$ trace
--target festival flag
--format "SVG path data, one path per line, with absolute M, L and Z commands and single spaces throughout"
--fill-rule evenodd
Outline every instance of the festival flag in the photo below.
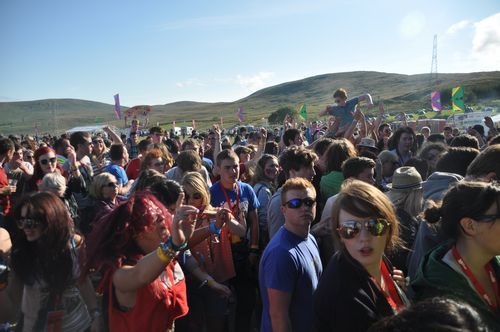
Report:
M 305 104 L 301 104 L 303 105 L 301 106 L 299 111 L 298 114 L 303 120 L 307 120 L 308 115 L 307 113 L 307 109 Z
M 192 128 L 195 129 L 196 129 L 196 124 L 194 119 L 192 119 Z
M 115 105 L 115 112 L 118 119 L 121 119 L 121 110 L 119 98 L 119 94 L 115 94 L 117 95 L 114 95 Z
M 431 93 L 431 102 L 432 110 L 435 112 L 440 112 L 442 108 L 441 107 L 440 91 L 438 90 L 437 90 Z
M 460 111 L 464 112 L 465 107 L 464 102 L 464 92 L 462 86 L 458 86 L 452 89 L 452 107 L 453 111 Z
M 243 107 L 240 106 L 238 109 L 237 114 L 238 119 L 240 123 L 244 122 L 244 116 Z

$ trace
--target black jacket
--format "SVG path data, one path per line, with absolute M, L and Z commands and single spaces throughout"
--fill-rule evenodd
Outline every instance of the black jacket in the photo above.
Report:
M 314 331 L 333 331 L 337 332 L 344 331 L 365 331 L 375 322 L 385 317 L 395 315 L 394 311 L 384 296 L 371 279 L 369 273 L 344 249 L 334 254 L 322 275 L 314 295 Z M 396 286 L 401 297 L 406 298 L 400 289 Z M 393 269 L 388 263 L 388 269 Z

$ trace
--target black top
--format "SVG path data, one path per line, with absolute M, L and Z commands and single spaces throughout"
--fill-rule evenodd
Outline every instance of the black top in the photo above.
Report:
M 365 331 L 375 322 L 387 316 L 391 316 L 395 313 L 383 294 L 372 280 L 369 274 L 363 266 L 349 255 L 347 251 L 343 249 L 332 256 L 326 270 L 324 270 L 314 295 L 314 331 Z M 393 269 L 388 265 L 389 270 Z

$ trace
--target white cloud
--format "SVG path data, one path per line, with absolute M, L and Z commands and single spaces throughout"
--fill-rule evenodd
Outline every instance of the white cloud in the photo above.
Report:
M 461 21 L 456 23 L 452 25 L 447 29 L 446 34 L 454 34 L 460 30 L 461 30 L 469 26 L 470 26 L 471 22 L 467 20 L 463 20 Z
M 420 12 L 412 12 L 403 17 L 400 23 L 399 30 L 401 34 L 404 38 L 412 38 L 418 36 L 423 30 L 425 26 L 426 22 L 425 16 Z
M 236 79 L 237 83 L 248 90 L 253 92 L 265 87 L 269 84 L 271 80 L 274 76 L 274 72 L 259 72 L 257 75 L 249 76 L 237 75 Z
M 491 67 L 496 70 L 500 69 L 500 61 L 498 61 L 500 52 L 500 13 L 488 17 L 478 22 L 474 23 L 475 30 L 472 42 L 472 52 L 473 56 L 484 64 Z

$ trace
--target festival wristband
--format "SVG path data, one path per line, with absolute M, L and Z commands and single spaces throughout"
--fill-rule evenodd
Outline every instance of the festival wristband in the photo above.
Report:
M 160 245 L 157 249 L 156 252 L 157 255 L 164 264 L 168 264 L 171 260 L 173 258 L 169 258 L 165 253 Z
M 173 242 L 172 237 L 169 237 L 169 238 L 166 243 L 168 245 L 169 245 L 172 250 L 177 252 L 178 251 L 182 251 L 186 249 L 188 245 L 187 242 L 185 242 L 181 245 L 180 246 L 176 246 Z
M 221 228 L 217 228 L 215 224 L 215 222 L 211 222 L 209 226 L 209 229 L 212 234 L 216 235 L 220 235 L 221 233 Z

